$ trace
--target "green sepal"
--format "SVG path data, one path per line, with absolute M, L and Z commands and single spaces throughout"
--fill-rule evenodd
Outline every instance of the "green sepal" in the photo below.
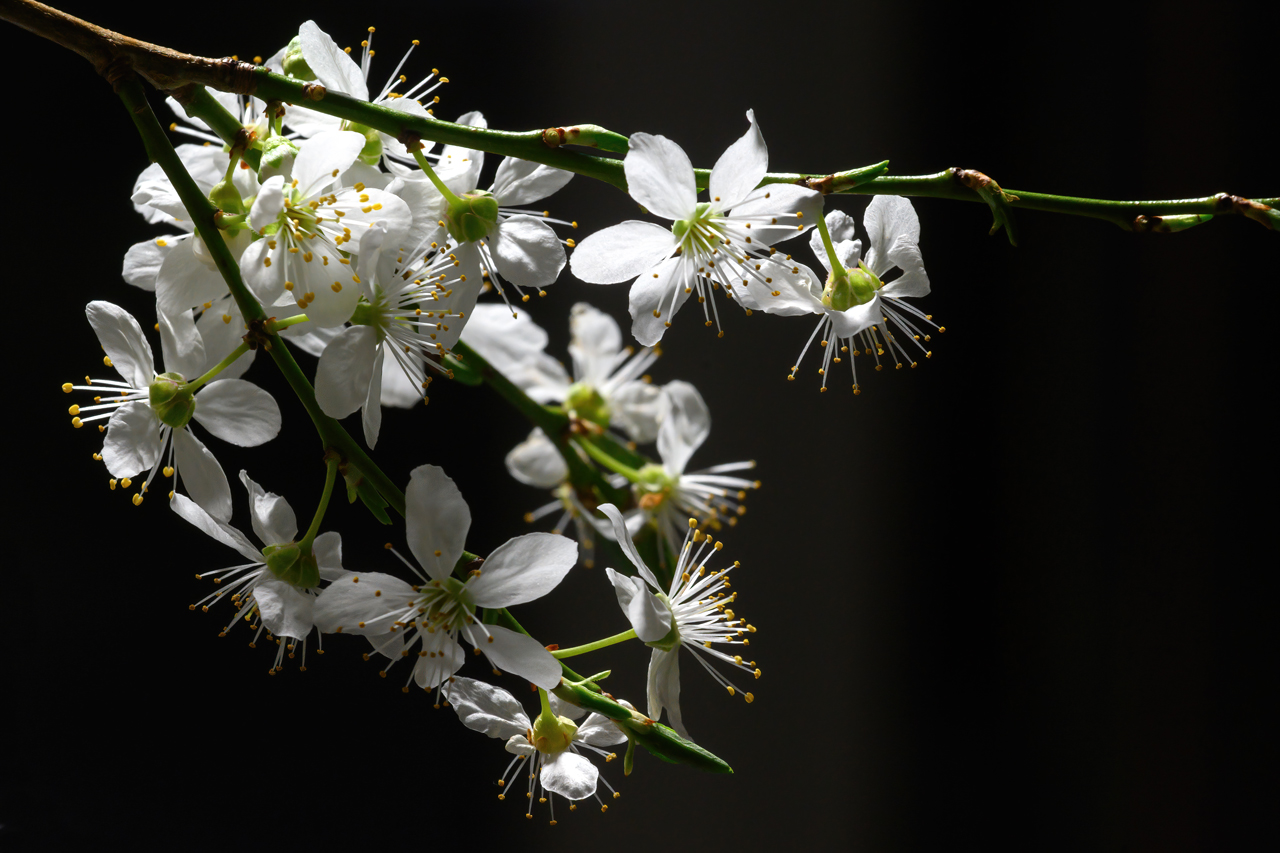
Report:
M 458 359 L 450 354 L 446 354 L 443 359 L 444 364 L 452 374 L 450 378 L 467 386 L 480 386 L 484 380 L 480 371 L 469 365 L 466 361 Z
M 216 184 L 210 191 L 209 198 L 213 205 L 225 213 L 231 215 L 238 215 L 246 213 L 242 197 L 233 182 L 224 178 Z
M 152 409 L 161 422 L 175 429 L 185 427 L 193 415 L 195 407 L 194 395 L 185 387 L 185 380 L 179 373 L 166 372 L 155 377 L 148 390 L 148 399 Z

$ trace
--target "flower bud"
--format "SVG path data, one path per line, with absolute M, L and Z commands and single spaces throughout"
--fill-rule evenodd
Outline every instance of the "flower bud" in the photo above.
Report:
M 184 378 L 178 373 L 166 373 L 157 375 L 149 387 L 149 401 L 153 410 L 161 422 L 176 429 L 184 427 L 190 420 L 194 412 L 195 402 L 192 393 L 186 390 Z
M 293 141 L 281 136 L 272 136 L 264 142 L 259 171 L 259 179 L 263 181 L 275 175 L 281 175 L 287 178 L 291 176 L 291 172 L 294 161 L 300 149 Z
M 304 555 L 295 542 L 266 546 L 262 551 L 264 561 L 268 569 L 277 578 L 299 588 L 310 588 L 318 585 L 320 579 L 317 560 L 312 553 Z
M 284 73 L 297 79 L 314 82 L 317 78 L 303 56 L 300 40 L 296 35 L 287 46 L 282 63 Z
M 459 242 L 475 242 L 485 238 L 496 226 L 498 218 L 498 201 L 491 193 L 481 190 L 475 190 L 450 203 L 446 215 L 446 223 L 450 235 Z
M 866 304 L 874 298 L 876 292 L 882 285 L 878 278 L 873 274 L 859 261 L 858 268 L 852 269 L 833 270 L 827 279 L 821 299 L 823 305 L 833 310 L 843 312 L 856 305 Z
M 340 129 L 359 133 L 365 137 L 366 142 L 358 156 L 359 160 L 368 165 L 375 166 L 379 163 L 383 150 L 382 138 L 376 130 L 356 122 L 344 121 Z
M 243 201 L 238 190 L 231 180 L 224 179 L 213 186 L 209 196 L 210 201 L 225 214 L 234 215 L 239 215 L 245 212 Z

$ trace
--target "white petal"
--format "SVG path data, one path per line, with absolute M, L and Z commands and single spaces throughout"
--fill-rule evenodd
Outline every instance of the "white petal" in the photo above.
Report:
M 196 252 L 197 247 L 204 247 L 201 240 L 197 235 L 172 247 L 161 266 L 156 277 L 157 311 L 161 314 L 176 314 L 219 298 L 228 292 L 228 286 L 216 268 L 211 268 L 200 260 Z
M 823 209 L 823 198 L 820 193 L 794 184 L 769 184 L 753 191 L 730 212 L 735 221 L 750 217 L 752 224 L 751 234 L 754 242 L 769 245 L 793 238 L 816 226 Z
M 864 215 L 864 226 L 868 234 L 869 241 L 865 264 L 875 275 L 882 276 L 894 267 L 890 254 L 894 244 L 901 240 L 914 245 L 918 245 L 920 230 L 919 220 L 910 201 L 904 197 L 892 196 L 876 196 L 870 203 Z
M 673 233 L 668 229 L 649 222 L 630 220 L 597 232 L 579 242 L 570 259 L 570 268 L 574 275 L 586 283 L 607 284 L 628 281 L 652 268 L 675 250 L 677 243 Z
M 444 631 L 437 631 L 433 634 L 423 635 L 423 649 L 428 654 L 419 656 L 414 668 L 414 679 L 418 686 L 426 690 L 434 689 L 459 670 L 465 661 L 465 654 L 459 643 Z
M 385 347 L 378 347 L 372 369 L 366 397 L 362 404 L 362 426 L 366 444 L 370 450 L 374 449 L 379 435 L 382 415 L 382 391 L 381 384 L 384 374 Z
M 671 321 L 690 294 L 692 271 L 682 256 L 666 260 L 657 267 L 640 275 L 633 284 L 629 293 L 629 312 L 633 320 L 632 335 L 643 346 L 653 346 L 660 341 Z
M 500 277 L 519 287 L 537 288 L 554 283 L 566 262 L 564 249 L 554 231 L 544 222 L 529 215 L 510 216 L 499 223 L 488 244 Z
M 185 428 L 172 430 L 175 467 L 185 493 L 212 516 L 226 522 L 230 521 L 233 509 L 229 483 L 220 465 L 209 450 Z
M 618 725 L 608 718 L 598 713 L 592 712 L 579 727 L 574 740 L 600 747 L 610 746 L 626 742 L 627 738 Z
M 670 651 L 653 650 L 648 671 L 648 716 L 656 720 L 660 718 L 662 711 L 666 709 L 671 727 L 684 738 L 688 739 L 689 735 L 683 724 L 679 701 L 680 686 L 679 679 L 679 646 Z
M 471 521 L 470 510 L 454 481 L 445 474 L 442 468 L 430 464 L 413 469 L 406 493 L 406 534 L 410 550 L 432 579 L 443 580 L 449 577 L 464 548 Z
M 262 555 L 259 549 L 250 542 L 246 536 L 225 522 L 211 516 L 197 504 L 184 495 L 176 494 L 170 502 L 171 508 L 181 517 L 214 539 L 234 549 L 247 559 L 254 562 L 262 562 Z
M 827 315 L 831 321 L 834 334 L 839 338 L 847 338 L 874 325 L 882 322 L 883 310 L 878 293 L 870 302 L 862 305 L 855 305 L 843 312 L 839 312 L 828 310 Z
M 720 157 L 713 168 L 709 180 L 709 196 L 715 210 L 724 211 L 741 202 L 760 182 L 767 171 L 768 159 L 767 148 L 755 119 L 753 110 L 747 110 L 749 127 L 745 134 L 731 145 Z
M 156 278 L 165 256 L 175 243 L 185 238 L 175 235 L 167 235 L 163 237 L 144 241 L 134 244 L 127 252 L 123 263 L 122 276 L 127 283 L 148 291 L 154 291 L 156 287 Z
M 552 590 L 576 563 L 578 550 L 576 542 L 561 535 L 546 533 L 530 533 L 510 539 L 491 553 L 482 566 L 480 575 L 468 583 L 468 588 L 477 605 L 487 608 L 501 608 L 538 599 Z
M 608 518 L 614 531 L 615 539 L 642 577 L 656 590 L 661 588 L 656 578 L 644 562 L 635 546 L 622 514 L 615 505 L 606 503 L 599 505 L 598 510 Z
M 330 36 L 309 19 L 299 27 L 299 44 L 304 59 L 317 78 L 328 90 L 345 94 L 360 100 L 368 100 L 368 87 L 360 67 Z
M 418 597 L 410 585 L 391 575 L 373 572 L 355 572 L 334 581 L 321 592 L 315 604 L 314 619 L 316 627 L 325 633 L 341 632 L 374 636 L 385 634 L 395 626 L 395 621 Z M 396 635 L 403 633 L 403 629 L 398 629 Z
M 654 441 L 658 434 L 660 423 L 665 414 L 665 401 L 658 386 L 640 381 L 626 382 L 616 389 L 609 398 L 611 413 L 611 425 L 622 429 L 632 441 L 643 444 Z
M 599 772 L 589 759 L 572 751 L 567 750 L 544 760 L 539 778 L 540 783 L 546 790 L 572 800 L 582 800 L 595 794 Z
M 86 306 L 86 315 L 101 345 L 118 373 L 137 390 L 146 389 L 155 378 L 154 359 L 151 349 L 136 319 L 122 308 L 106 301 L 93 301 Z
M 252 242 L 244 251 L 239 260 L 245 284 L 249 287 L 255 297 L 265 306 L 273 306 L 284 291 L 285 277 L 285 267 L 281 260 L 285 250 L 284 242 L 269 237 Z M 275 243 L 275 249 L 271 248 L 271 243 Z
M 284 177 L 280 175 L 275 175 L 264 181 L 254 201 L 249 213 L 249 225 L 252 230 L 259 233 L 268 225 L 277 222 L 284 208 Z
M 490 684 L 459 676 L 448 683 L 443 692 L 465 727 L 505 741 L 516 735 L 522 735 L 531 728 L 531 723 L 518 700 L 507 691 Z
M 243 318 L 233 299 L 229 295 L 214 302 L 213 307 L 204 311 L 196 322 L 196 327 L 202 339 L 206 358 L 201 373 L 210 369 L 227 354 L 241 343 L 246 330 Z M 223 379 L 240 378 L 253 363 L 258 350 L 249 350 L 218 375 Z
M 902 297 L 923 297 L 931 291 L 928 277 L 923 266 L 922 258 L 918 245 L 906 239 L 899 238 L 890 248 L 888 256 L 892 264 L 903 271 L 902 275 L 882 287 L 880 293 L 885 296 Z
M 311 199 L 332 182 L 355 161 L 366 141 L 361 134 L 351 131 L 326 131 L 302 142 L 293 170 L 293 177 L 298 195 L 301 199 Z
M 511 450 L 505 458 L 506 468 L 513 478 L 522 483 L 539 488 L 551 489 L 563 482 L 568 475 L 568 469 L 564 459 L 554 445 L 540 429 L 535 429 L 526 440 Z
M 159 460 L 161 445 L 161 424 L 148 403 L 142 400 L 125 404 L 116 410 L 109 419 L 102 454 L 105 464 L 112 477 L 121 478 L 132 477 L 155 466 Z
M 358 325 L 342 329 L 321 354 L 316 370 L 315 379 L 316 399 L 324 413 L 335 418 L 343 418 L 360 408 L 367 397 L 377 351 L 377 332 L 372 326 Z
M 334 581 L 348 574 L 342 567 L 342 556 L 341 535 L 335 531 L 328 531 L 317 536 L 313 544 L 312 552 L 317 561 L 321 578 L 328 581 Z
M 258 583 L 254 588 L 253 596 L 259 611 L 262 623 L 276 637 L 288 637 L 301 640 L 306 638 L 313 626 L 313 608 L 316 596 L 302 592 L 287 582 L 279 580 L 269 580 Z
M 513 631 L 497 625 L 479 625 L 473 630 L 482 635 L 487 629 L 488 637 L 481 637 L 480 648 L 496 669 L 517 675 L 547 690 L 553 689 L 560 684 L 562 669 L 560 663 L 538 641 L 527 635 Z
M 621 331 L 616 321 L 609 315 L 585 302 L 579 302 L 572 306 L 569 319 L 571 338 L 570 351 L 578 368 L 578 378 L 594 385 L 601 385 L 608 377 L 609 370 L 623 347 Z
M 621 575 L 611 568 L 606 568 L 607 577 L 613 585 L 619 605 L 627 617 L 640 640 L 644 642 L 652 642 L 660 640 L 670 632 L 672 614 L 670 608 L 654 595 L 646 583 L 640 578 Z
M 251 447 L 263 444 L 279 433 L 281 425 L 281 415 L 275 400 L 268 392 L 249 382 L 238 379 L 214 380 L 195 395 L 194 419 L 220 439 L 242 447 Z
M 205 361 L 205 354 L 203 341 L 196 329 L 194 318 L 190 310 L 183 310 L 174 315 L 158 314 L 162 348 L 162 356 L 166 371 L 179 373 L 186 379 L 191 380 L 201 375 Z
M 657 443 L 659 454 L 667 471 L 672 474 L 683 473 L 691 455 L 708 437 L 711 425 L 709 409 L 700 394 L 691 384 L 681 381 L 674 381 L 664 386 L 663 393 L 667 396 L 670 407 L 660 428 Z
M 749 278 L 747 289 L 758 310 L 783 316 L 795 316 L 825 312 L 820 297 L 823 288 L 817 282 L 816 274 L 806 266 L 798 265 L 800 273 L 792 273 L 790 269 L 776 270 L 772 276 L 773 280 L 769 285 Z M 825 259 L 825 252 L 819 257 Z
M 248 476 L 247 472 L 242 470 L 239 475 L 242 483 L 248 492 L 252 527 L 259 540 L 266 545 L 282 544 L 294 541 L 298 531 L 296 515 L 283 497 L 266 491 Z
M 573 177 L 574 173 L 512 157 L 505 157 L 499 165 L 491 191 L 502 207 L 515 207 L 548 197 L 567 184 Z
M 639 132 L 630 135 L 629 150 L 624 160 L 624 170 L 630 195 L 650 212 L 667 219 L 678 220 L 691 218 L 695 212 L 697 189 L 692 164 L 683 149 L 666 137 Z

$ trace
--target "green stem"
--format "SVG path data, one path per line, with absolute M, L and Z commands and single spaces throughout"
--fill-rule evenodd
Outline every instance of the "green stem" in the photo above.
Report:
M 222 371 L 231 365 L 241 356 L 250 350 L 250 346 L 245 342 L 237 347 L 225 358 L 204 374 L 186 385 L 186 390 L 193 392 L 197 390 L 215 377 Z
M 210 94 L 204 86 L 191 85 L 174 92 L 175 97 L 189 117 L 203 120 L 216 135 L 231 147 L 248 142 L 252 142 L 239 118 L 230 112 Z M 255 172 L 260 168 L 261 151 L 252 147 L 246 147 L 243 152 L 243 159 Z
M 607 453 L 595 445 L 593 439 L 585 436 L 576 436 L 576 443 L 584 449 L 592 459 L 606 468 L 625 477 L 632 482 L 638 482 L 641 474 L 636 470 L 615 459 Z
M 139 82 L 131 76 L 117 79 L 116 90 L 141 136 L 149 158 L 160 165 L 177 192 L 249 327 L 262 331 L 263 344 L 313 421 L 324 445 L 333 448 L 354 464 L 398 514 L 404 516 L 405 496 L 336 420 L 324 414 L 316 400 L 314 389 L 280 337 L 266 330 L 267 317 L 262 307 L 244 284 L 238 263 L 219 234 L 215 222 L 216 208 L 203 194 L 186 169 L 151 109 Z
M 560 649 L 550 653 L 558 659 L 572 657 L 603 648 L 632 639 L 638 638 L 634 629 L 630 629 L 624 632 L 590 643 L 565 649 Z
M 824 217 L 820 216 L 818 218 L 817 227 L 819 231 L 830 262 L 830 268 L 834 275 L 843 275 L 843 267 L 837 255 Z
M 412 152 L 420 168 L 444 198 L 451 205 L 461 203 L 461 199 L 455 194 L 450 189 L 438 176 L 427 160 L 421 148 L 415 148 Z
M 539 687 L 537 691 L 542 709 L 540 716 L 551 721 L 555 721 L 556 717 L 551 708 L 547 691 Z
M 306 314 L 299 314 L 288 318 L 282 319 L 274 319 L 270 321 L 270 325 L 273 331 L 277 331 L 301 323 L 310 321 Z
M 298 542 L 303 551 L 309 553 L 326 512 L 337 476 L 340 460 L 335 454 L 328 454 L 325 459 L 326 465 L 326 478 L 323 492 L 312 521 L 303 539 Z

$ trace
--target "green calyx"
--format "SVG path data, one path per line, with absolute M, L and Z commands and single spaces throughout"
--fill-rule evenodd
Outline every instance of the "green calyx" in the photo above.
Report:
M 458 242 L 476 242 L 483 239 L 496 227 L 499 213 L 497 200 L 491 193 L 481 190 L 475 190 L 449 202 L 446 214 L 446 226 L 451 236 Z
M 175 429 L 184 427 L 190 420 L 194 412 L 195 404 L 193 393 L 187 389 L 185 381 L 179 373 L 165 373 L 157 375 L 149 387 L 149 403 L 161 422 Z
M 650 511 L 656 510 L 670 495 L 675 485 L 675 479 L 668 474 L 663 466 L 659 464 L 651 463 L 639 469 L 636 483 L 641 492 L 638 502 L 641 508 Z
M 856 305 L 866 304 L 874 298 L 876 292 L 883 284 L 859 259 L 858 268 L 835 270 L 828 276 L 821 299 L 823 305 L 833 310 L 842 312 Z
M 272 136 L 263 143 L 263 151 L 260 162 L 259 175 L 260 180 L 264 180 L 277 174 L 283 174 L 291 168 L 291 164 L 301 150 L 293 141 L 282 136 Z
M 282 64 L 285 74 L 304 81 L 316 81 L 316 76 L 307 63 L 303 55 L 299 36 L 295 36 L 287 46 Z
M 555 755 L 565 751 L 572 743 L 579 727 L 574 722 L 565 717 L 544 713 L 534 719 L 532 729 L 532 744 L 538 751 L 548 755 Z
M 576 382 L 569 387 L 564 403 L 565 409 L 573 411 L 578 418 L 592 422 L 604 427 L 608 426 L 610 422 L 610 410 L 607 403 L 597 389 L 592 386 L 582 382 Z
M 274 576 L 296 587 L 305 589 L 317 586 L 320 580 L 318 564 L 313 554 L 304 554 L 302 550 L 295 542 L 266 546 L 262 551 L 265 564 Z
M 356 122 L 344 121 L 340 129 L 360 133 L 366 140 L 365 144 L 358 156 L 359 160 L 367 165 L 376 166 L 381 158 L 383 151 L 383 145 L 380 135 L 376 130 Z
M 363 298 L 357 305 L 349 321 L 353 325 L 366 325 L 375 326 L 379 325 L 380 313 L 374 306 Z

